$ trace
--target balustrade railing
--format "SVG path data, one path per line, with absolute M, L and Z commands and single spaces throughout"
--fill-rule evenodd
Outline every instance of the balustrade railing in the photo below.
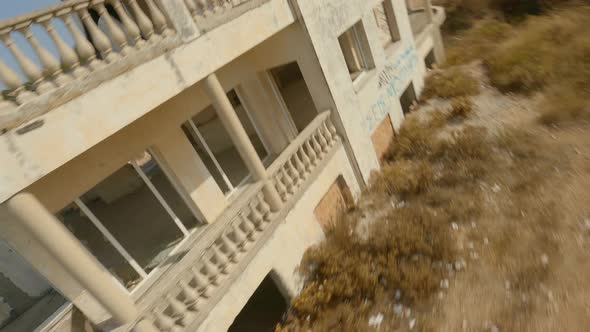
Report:
M 252 0 L 184 0 L 186 6 L 193 17 L 196 21 L 200 17 L 207 17 L 217 15 L 226 12 L 232 8 Z
M 12 55 L 25 77 L 21 79 L 18 74 L 0 59 L 0 79 L 7 88 L 3 93 L 3 99 L 12 101 L 18 105 L 37 95 L 63 85 L 72 80 L 89 74 L 98 68 L 128 55 L 152 42 L 174 33 L 173 29 L 169 26 L 163 13 L 153 0 L 140 0 L 142 5 L 136 0 L 76 0 L 65 2 L 33 13 L 0 23 L 0 39 Z M 15 34 L 22 34 L 39 61 L 39 65 L 15 43 Z M 44 45 L 32 30 L 32 26 L 38 26 L 49 36 L 58 56 L 52 54 L 50 45 Z M 73 44 L 66 42 L 66 38 L 56 30 L 56 22 L 65 26 Z
M 239 210 L 216 237 L 212 245 L 194 261 L 188 264 L 186 270 L 176 275 L 174 280 L 167 289 L 162 290 L 163 296 L 154 300 L 152 305 L 148 307 L 141 319 L 151 321 L 161 332 L 178 332 L 187 330 L 197 322 L 200 314 L 213 304 L 213 298 L 228 281 L 232 273 L 240 263 L 247 263 L 242 259 L 272 227 L 278 220 L 277 216 L 280 212 L 271 212 L 269 205 L 259 189 Z M 330 112 L 326 111 L 316 117 L 284 151 L 268 170 L 284 202 L 287 203 L 298 191 L 302 190 L 302 185 L 334 146 L 339 139 L 329 117 Z

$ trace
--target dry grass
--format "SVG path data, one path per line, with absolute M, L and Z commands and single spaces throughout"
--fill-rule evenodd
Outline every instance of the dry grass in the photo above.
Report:
M 465 119 L 469 117 L 473 113 L 474 107 L 473 103 L 470 98 L 460 97 L 452 100 L 450 114 L 452 118 L 456 118 Z
M 514 160 L 531 161 L 537 157 L 528 144 L 535 142 L 515 132 L 507 132 L 498 138 L 492 138 L 484 128 L 466 125 L 441 136 L 441 131 L 448 131 L 445 124 L 432 119 L 424 120 L 416 116 L 409 116 L 401 127 L 397 140 L 387 155 L 388 160 L 381 173 L 372 179 L 370 189 L 360 200 L 404 202 L 403 206 L 392 208 L 388 204 L 377 207 L 373 204 L 359 204 L 357 209 L 342 217 L 327 234 L 326 241 L 306 251 L 301 270 L 305 278 L 305 285 L 300 295 L 294 299 L 287 320 L 276 330 L 281 331 L 368 331 L 367 320 L 372 311 L 389 312 L 386 307 L 396 290 L 401 290 L 403 304 L 414 305 L 428 303 L 446 272 L 440 268 L 440 263 L 454 261 L 456 250 L 455 241 L 450 231 L 452 222 L 468 222 L 482 213 L 483 199 L 479 181 L 495 176 L 499 160 L 496 151 L 501 150 L 514 156 Z M 390 212 L 371 223 L 367 237 L 359 237 L 355 230 L 362 218 L 376 209 L 383 210 L 389 208 Z M 395 317 L 389 317 L 388 321 L 395 321 Z
M 493 19 L 484 19 L 475 24 L 473 28 L 460 35 L 458 44 L 448 50 L 448 58 L 447 65 L 455 65 L 479 59 L 483 60 L 488 70 L 491 84 L 503 92 L 531 93 L 539 91 L 545 93 L 545 101 L 540 111 L 540 122 L 547 125 L 569 123 L 589 119 L 590 81 L 590 36 L 587 32 L 587 28 L 590 24 L 590 7 L 581 5 L 571 5 L 571 8 L 557 10 L 543 16 L 534 16 L 515 26 Z
M 476 22 L 472 28 L 458 35 L 457 40 L 454 46 L 447 49 L 447 57 L 446 66 L 452 66 L 460 64 L 468 63 L 475 60 L 482 59 L 496 48 L 498 43 L 510 37 L 514 32 L 514 28 L 509 24 L 500 20 L 492 18 L 486 18 Z
M 457 67 L 446 70 L 434 72 L 427 77 L 425 81 L 425 85 L 422 96 L 423 99 L 427 99 L 435 97 L 442 98 L 450 98 L 463 96 L 476 95 L 479 91 L 479 86 L 477 81 L 462 69 Z

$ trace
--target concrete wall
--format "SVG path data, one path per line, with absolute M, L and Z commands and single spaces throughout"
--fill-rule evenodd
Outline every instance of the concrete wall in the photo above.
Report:
M 354 195 L 358 195 L 360 190 L 344 149 L 340 148 L 334 156 L 327 162 L 325 167 L 316 179 L 306 191 L 271 237 L 261 249 L 242 274 L 233 283 L 227 292 L 208 315 L 207 319 L 202 323 L 197 331 L 225 331 L 231 324 L 268 273 L 272 271 L 279 284 L 291 296 L 299 292 L 302 282 L 296 270 L 305 251 L 308 247 L 322 240 L 324 236 L 321 226 L 315 217 L 313 211 L 338 176 L 342 175 Z
M 341 125 L 352 148 L 364 180 L 368 181 L 371 171 L 379 168 L 378 159 L 373 150 L 365 147 L 372 145 L 370 138 L 377 125 L 389 114 L 395 128 L 399 128 L 403 117 L 399 101 L 399 97 L 409 83 L 413 83 L 417 92 L 422 90 L 425 67 L 413 38 L 404 0 L 384 0 L 392 2 L 400 34 L 401 40 L 385 51 L 380 41 L 376 24 L 372 9 L 380 2 L 376 0 L 364 1 L 338 0 L 315 1 L 311 0 L 297 0 L 298 10 L 308 32 L 340 117 Z M 372 59 L 375 66 L 356 84 L 352 83 L 337 37 L 360 20 L 362 21 L 370 49 L 366 52 Z

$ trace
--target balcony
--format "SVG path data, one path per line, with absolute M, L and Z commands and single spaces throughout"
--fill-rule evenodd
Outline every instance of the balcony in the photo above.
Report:
M 0 39 L 13 58 L 16 65 L 12 67 L 0 58 L 0 87 L 2 94 L 0 98 L 0 135 L 45 113 L 140 65 L 160 56 L 239 16 L 250 9 L 260 5 L 267 0 L 183 0 L 162 2 L 153 0 L 70 0 L 56 5 L 0 22 Z
M 183 258 L 163 274 L 137 302 L 143 313 L 138 321 L 147 320 L 151 322 L 162 331 L 193 331 L 202 321 L 231 284 L 240 274 L 280 223 L 322 169 L 322 165 L 328 160 L 341 144 L 329 117 L 331 112 L 327 111 L 318 115 L 291 143 L 269 167 L 267 171 L 276 189 L 280 195 L 283 205 L 279 211 L 271 212 L 268 202 L 262 191 L 262 183 L 257 183 L 250 188 L 211 225 L 197 238 L 188 241 L 194 243 Z M 129 330 L 134 326 L 126 326 L 120 330 Z

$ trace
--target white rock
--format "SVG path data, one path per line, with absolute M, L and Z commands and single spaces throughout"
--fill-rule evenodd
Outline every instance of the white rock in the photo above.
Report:
M 396 289 L 394 297 L 395 301 L 399 301 L 401 298 L 401 291 L 398 289 Z
M 463 261 L 462 260 L 458 260 L 454 263 L 454 267 L 456 271 L 460 271 L 464 269 L 465 267 L 465 265 Z
M 411 319 L 409 322 L 409 329 L 411 330 L 415 327 L 416 323 L 416 319 Z
M 438 294 L 438 299 L 441 300 L 444 298 L 444 293 L 441 291 L 439 291 Z
M 472 221 L 471 224 L 472 228 L 476 228 L 477 227 L 476 223 Z
M 451 226 L 453 230 L 458 230 L 458 228 L 459 228 L 457 223 L 453 222 L 452 221 Z
M 401 316 L 404 308 L 402 304 L 395 304 L 393 308 L 394 313 L 398 316 Z
M 384 317 L 382 313 L 377 313 L 379 314 L 370 317 L 369 320 L 369 326 L 377 326 L 381 325 L 382 322 Z
M 495 193 L 497 193 L 501 191 L 501 187 L 496 183 L 492 188 L 492 191 Z
M 545 266 L 549 264 L 549 257 L 545 254 L 544 253 L 541 257 L 541 261 L 544 266 L 545 264 Z
M 444 279 L 440 281 L 440 288 L 444 289 L 448 289 L 449 287 L 449 281 L 448 279 Z

